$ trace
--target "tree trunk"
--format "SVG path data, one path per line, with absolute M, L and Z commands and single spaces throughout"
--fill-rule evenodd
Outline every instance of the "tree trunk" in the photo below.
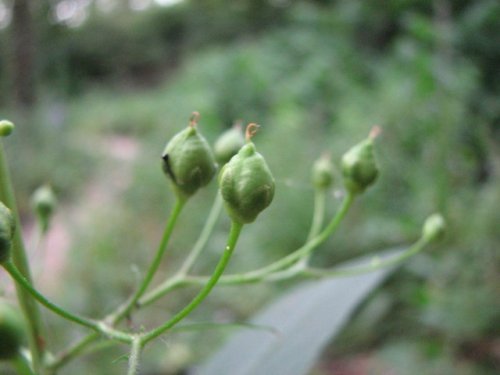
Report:
M 13 97 L 16 105 L 26 107 L 31 107 L 35 102 L 36 97 L 35 82 L 35 47 L 34 28 L 32 12 L 30 4 L 31 0 L 15 0 L 13 5 L 12 30 L 11 36 L 12 38 L 12 49 L 13 65 L 12 69 L 13 85 Z

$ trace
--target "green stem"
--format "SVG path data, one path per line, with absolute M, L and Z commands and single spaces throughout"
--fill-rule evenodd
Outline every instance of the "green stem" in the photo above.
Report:
M 145 344 L 162 334 L 182 320 L 196 308 L 209 294 L 220 278 L 227 265 L 237 243 L 243 225 L 238 223 L 232 222 L 231 229 L 228 238 L 227 245 L 222 256 L 217 265 L 213 273 L 199 293 L 192 299 L 192 301 L 179 312 L 166 322 L 157 328 L 143 335 L 143 340 L 141 341 Z
M 128 370 L 127 375 L 136 375 L 138 371 L 140 359 L 140 356 L 143 346 L 141 339 L 137 336 L 132 342 L 130 355 L 129 358 L 129 366 Z
M 348 192 L 339 209 L 326 228 L 316 236 L 301 247 L 285 257 L 269 265 L 256 270 L 240 274 L 227 275 L 220 278 L 219 284 L 224 285 L 231 285 L 255 282 L 267 279 L 268 275 L 271 279 L 275 276 L 279 279 L 283 278 L 277 275 L 277 271 L 281 270 L 292 265 L 298 260 L 309 255 L 312 251 L 327 239 L 337 228 L 353 203 L 355 196 Z M 187 285 L 196 285 L 205 284 L 208 278 L 203 276 L 185 276 L 179 279 L 172 279 L 165 283 L 148 294 L 140 301 L 140 305 L 147 305 L 153 302 L 168 292 L 179 287 Z M 296 274 L 304 268 L 303 266 L 289 271 L 285 270 L 289 274 Z
M 116 323 L 129 314 L 129 313 L 136 305 L 139 299 L 144 293 L 148 287 L 160 265 L 163 256 L 167 247 L 171 235 L 186 201 L 185 199 L 177 198 L 171 213 L 167 222 L 165 228 L 162 238 L 159 244 L 154 258 L 144 278 L 136 291 L 126 303 L 114 314 L 109 317 L 112 324 Z
M 21 224 L 11 180 L 9 170 L 7 164 L 2 142 L 0 140 L 0 198 L 11 210 L 15 218 L 17 230 L 14 233 L 12 252 L 12 256 L 13 262 L 27 280 L 31 283 L 31 275 L 22 236 Z M 34 371 L 37 373 L 42 373 L 41 364 L 41 359 L 45 350 L 42 329 L 40 313 L 37 305 L 31 296 L 20 285 L 16 284 L 16 291 L 19 303 L 28 324 L 29 336 L 29 343 Z
M 173 277 L 168 279 L 163 283 L 138 301 L 137 304 L 140 307 L 146 306 L 152 303 L 158 299 L 171 291 L 179 288 L 186 285 L 189 285 L 189 277 L 185 276 L 181 276 L 177 277 Z
M 428 243 L 429 242 L 423 238 L 421 238 L 402 253 L 398 255 L 385 260 L 378 260 L 375 257 L 372 264 L 350 268 L 326 269 L 306 268 L 301 273 L 302 275 L 310 277 L 334 277 L 353 276 L 372 272 L 381 269 L 401 264 L 402 262 L 423 250 Z
M 37 300 L 39 302 L 51 311 L 65 319 L 85 327 L 98 331 L 100 331 L 99 324 L 95 321 L 85 318 L 79 316 L 69 312 L 51 302 L 33 287 L 10 260 L 2 264 L 2 265 L 12 278 Z
M 307 242 L 311 241 L 315 237 L 320 233 L 324 218 L 325 210 L 326 193 L 325 189 L 315 189 L 313 217 L 309 233 L 307 238 Z M 311 254 L 309 254 L 300 259 L 298 264 L 300 267 L 304 267 L 308 264 Z
M 162 237 L 157 249 L 156 254 L 143 280 L 135 293 L 131 296 L 127 302 L 116 310 L 116 312 L 108 316 L 106 320 L 112 325 L 116 324 L 126 316 L 137 304 L 140 298 L 147 288 L 152 280 L 161 262 L 163 256 L 168 244 L 171 235 L 186 201 L 186 200 L 178 198 L 175 203 L 165 227 Z M 93 332 L 80 340 L 74 346 L 64 353 L 57 359 L 52 362 L 52 367 L 57 368 L 61 367 L 86 349 L 89 345 L 97 340 L 100 337 Z M 175 284 L 180 280 L 176 280 Z
M 223 206 L 223 200 L 221 195 L 218 191 L 208 217 L 197 241 L 186 259 L 179 270 L 177 275 L 183 275 L 187 274 L 199 256 L 201 252 L 205 246 L 214 228 Z
M 187 275 L 192 266 L 200 254 L 207 242 L 211 233 L 212 233 L 223 206 L 223 201 L 222 196 L 218 192 L 206 222 L 198 239 L 188 256 L 177 273 L 173 276 L 167 279 L 138 301 L 138 305 L 141 306 L 147 305 L 155 301 L 172 290 L 181 287 L 184 281 L 184 276 Z
M 94 332 L 84 337 L 74 345 L 61 353 L 50 362 L 47 367 L 54 372 L 76 357 L 82 353 L 87 350 L 87 346 L 99 339 L 100 334 Z
M 229 275 L 221 277 L 220 285 L 238 284 L 258 281 L 263 279 L 272 273 L 290 266 L 296 261 L 303 257 L 305 257 L 326 240 L 337 228 L 353 203 L 355 195 L 347 193 L 338 211 L 324 230 L 311 240 L 295 251 L 281 259 L 262 268 L 242 274 Z

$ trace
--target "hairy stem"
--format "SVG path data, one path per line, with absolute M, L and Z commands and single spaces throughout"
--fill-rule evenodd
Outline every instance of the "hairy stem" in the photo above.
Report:
M 227 245 L 222 256 L 217 265 L 213 273 L 199 293 L 191 300 L 191 302 L 169 320 L 157 328 L 143 335 L 143 343 L 145 344 L 164 333 L 182 320 L 196 308 L 209 294 L 220 278 L 227 265 L 237 243 L 243 225 L 238 223 L 232 222 L 231 229 L 228 238 Z
M 25 277 L 21 273 L 11 261 L 3 263 L 3 266 L 10 276 L 29 293 L 39 302 L 51 311 L 65 319 L 85 327 L 99 331 L 98 323 L 89 319 L 81 317 L 69 312 L 62 308 L 51 302 L 33 287 Z
M 136 291 L 126 303 L 114 314 L 110 316 L 111 325 L 119 321 L 124 317 L 128 315 L 131 310 L 135 307 L 139 299 L 144 293 L 150 284 L 154 276 L 160 265 L 163 256 L 166 250 L 171 235 L 186 201 L 178 198 L 175 203 L 171 213 L 167 221 L 163 235 L 157 249 L 156 254 L 144 278 Z
M 139 372 L 138 371 L 140 360 L 140 356 L 142 349 L 143 345 L 141 339 L 137 336 L 132 342 L 130 355 L 129 358 L 129 365 L 127 375 L 135 375 Z
M 221 195 L 218 191 L 208 217 L 197 241 L 193 247 L 191 251 L 182 265 L 177 274 L 179 275 L 183 275 L 187 274 L 199 256 L 201 252 L 205 246 L 214 228 L 223 206 L 223 200 Z

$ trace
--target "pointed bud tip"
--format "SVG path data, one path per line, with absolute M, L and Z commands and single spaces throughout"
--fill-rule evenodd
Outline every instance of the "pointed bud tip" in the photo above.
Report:
M 252 141 L 251 140 L 255 135 L 258 131 L 260 127 L 261 126 L 255 123 L 249 123 L 246 128 L 245 137 L 246 141 L 248 142 Z
M 193 111 L 190 117 L 189 122 L 189 126 L 192 127 L 196 127 L 199 121 L 200 117 L 200 113 L 197 111 Z
M 382 132 L 382 128 L 378 125 L 374 125 L 371 130 L 369 134 L 369 138 L 372 140 L 375 140 Z

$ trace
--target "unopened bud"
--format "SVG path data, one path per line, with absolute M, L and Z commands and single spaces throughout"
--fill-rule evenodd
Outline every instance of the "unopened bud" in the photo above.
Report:
M 244 137 L 240 123 L 236 123 L 233 127 L 223 132 L 217 140 L 214 145 L 214 151 L 215 157 L 218 163 L 222 165 L 226 164 L 240 149 L 245 143 Z
M 316 189 L 324 190 L 328 189 L 332 186 L 334 179 L 334 168 L 329 155 L 325 154 L 315 161 L 312 170 L 312 183 Z
M 217 167 L 213 154 L 205 138 L 201 135 L 196 126 L 198 115 L 195 111 L 192 116 L 190 124 L 187 128 L 176 134 L 167 144 L 162 155 L 163 162 L 162 165 L 164 171 L 171 180 L 175 191 L 177 195 L 183 198 L 191 197 L 198 189 L 208 184 L 212 179 L 216 171 Z
M 424 223 L 422 233 L 422 237 L 428 241 L 436 241 L 442 239 L 444 236 L 446 228 L 446 224 L 444 219 L 442 215 L 438 213 L 435 213 L 428 217 Z
M 42 233 L 45 233 L 48 229 L 50 225 L 51 220 L 57 204 L 57 200 L 55 195 L 52 189 L 49 185 L 43 185 L 36 189 L 32 197 L 32 205 L 37 217 Z
M 346 189 L 353 194 L 358 194 L 363 192 L 376 181 L 379 172 L 374 153 L 374 139 L 378 133 L 378 128 L 374 128 L 369 138 L 354 146 L 343 155 L 341 163 L 342 167 L 342 172 Z
M 247 142 L 240 150 L 223 168 L 219 176 L 219 184 L 220 190 L 230 217 L 233 221 L 244 224 L 253 222 L 259 214 L 261 212 L 270 205 L 274 196 L 275 188 L 275 184 L 274 179 L 265 160 L 260 153 L 257 152 L 255 146 L 250 140 L 258 127 L 254 124 L 250 124 L 247 128 Z

